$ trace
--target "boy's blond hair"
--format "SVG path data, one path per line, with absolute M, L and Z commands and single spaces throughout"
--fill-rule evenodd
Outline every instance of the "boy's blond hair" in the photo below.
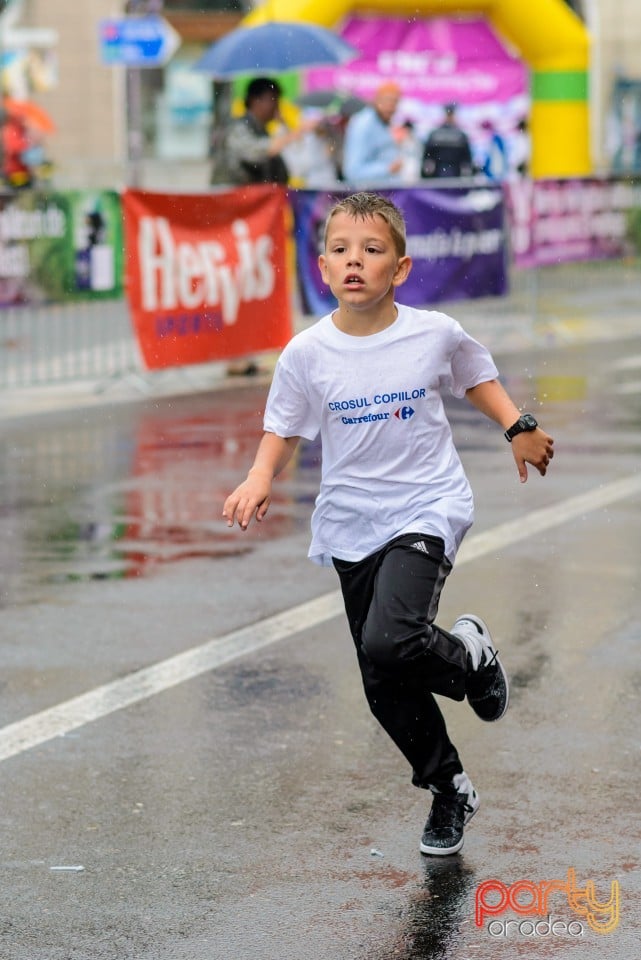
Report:
M 337 201 L 327 215 L 324 234 L 324 245 L 326 246 L 329 227 L 331 220 L 337 213 L 341 212 L 355 219 L 368 219 L 378 215 L 388 224 L 396 251 L 399 257 L 406 256 L 406 229 L 403 214 L 391 201 L 377 194 L 364 192 L 360 192 Z

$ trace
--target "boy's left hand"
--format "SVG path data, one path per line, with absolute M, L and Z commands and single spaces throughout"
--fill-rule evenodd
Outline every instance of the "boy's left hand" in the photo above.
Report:
M 514 437 L 511 444 L 521 483 L 526 482 L 528 477 L 527 462 L 535 467 L 541 476 L 545 476 L 550 462 L 554 455 L 554 440 L 538 426 L 535 430 L 521 433 Z

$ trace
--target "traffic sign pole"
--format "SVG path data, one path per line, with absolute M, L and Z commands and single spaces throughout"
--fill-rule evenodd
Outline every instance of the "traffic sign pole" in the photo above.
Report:
M 135 188 L 141 185 L 141 180 L 143 149 L 142 118 L 142 83 L 141 70 L 137 68 L 128 68 L 125 80 L 127 103 L 127 116 L 128 185 Z
M 140 185 L 141 179 L 143 148 L 142 117 L 142 70 L 146 68 L 157 68 L 163 66 L 173 55 L 180 44 L 180 36 L 164 18 L 154 14 L 142 13 L 115 19 L 102 20 L 99 27 L 101 60 L 107 65 L 124 67 L 126 72 L 128 184 L 135 187 Z

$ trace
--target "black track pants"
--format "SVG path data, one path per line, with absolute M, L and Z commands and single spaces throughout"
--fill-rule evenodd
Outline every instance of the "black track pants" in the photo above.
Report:
M 441 539 L 421 534 L 408 534 L 395 539 L 379 551 L 356 563 L 333 559 L 339 576 L 350 629 L 355 643 L 366 696 L 372 712 L 412 766 L 414 784 L 420 787 L 434 786 L 447 789 L 453 776 L 463 769 L 456 750 L 448 736 L 443 716 L 434 698 L 434 693 L 458 700 L 464 700 L 467 654 L 462 641 L 433 624 L 442 587 L 451 568 Z

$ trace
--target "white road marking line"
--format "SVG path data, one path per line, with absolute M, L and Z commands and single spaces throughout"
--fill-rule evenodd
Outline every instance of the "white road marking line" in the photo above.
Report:
M 343 614 L 341 591 L 336 590 L 256 623 L 234 631 L 94 689 L 0 729 L 0 761 L 8 759 L 105 716 L 144 700 L 221 666 Z M 548 507 L 542 508 L 471 537 L 462 546 L 456 560 L 457 567 L 596 510 L 641 493 L 641 475 L 632 475 Z
M 611 370 L 631 370 L 641 368 L 641 354 L 636 354 L 625 357 L 623 357 L 609 365 Z
M 342 612 L 341 596 L 338 590 L 294 607 L 281 613 L 209 641 L 119 679 L 108 683 L 0 729 L 0 761 L 30 749 L 55 737 L 64 735 L 81 726 L 153 696 L 209 671 L 220 667 L 232 660 L 255 651 L 333 618 Z
M 502 548 L 616 502 L 641 493 L 641 475 L 635 474 L 620 480 L 609 483 L 551 506 L 533 511 L 517 519 L 497 526 L 485 532 L 472 536 L 462 544 L 456 559 L 455 566 L 481 557 L 497 549 Z
M 625 381 L 617 384 L 613 384 L 611 391 L 618 395 L 635 395 L 641 392 L 641 381 L 636 380 L 634 381 Z

